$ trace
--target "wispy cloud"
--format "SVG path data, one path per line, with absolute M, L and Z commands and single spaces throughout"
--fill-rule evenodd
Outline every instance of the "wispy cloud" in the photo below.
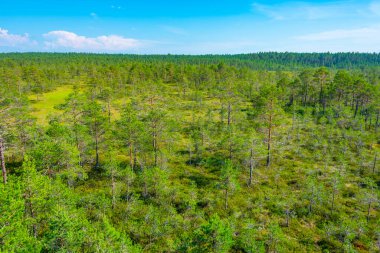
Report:
M 265 15 L 272 19 L 277 20 L 300 19 L 314 20 L 321 19 L 346 16 L 351 16 L 358 15 L 362 7 L 361 4 L 359 8 L 359 4 L 351 1 L 337 1 L 333 2 L 318 3 L 298 2 L 286 2 L 279 4 L 263 4 L 259 2 L 252 3 L 253 12 L 260 13 Z
M 114 9 L 120 10 L 123 8 L 121 6 L 113 5 L 111 5 L 111 8 Z
M 380 16 L 380 2 L 372 2 L 371 4 L 370 2 L 369 8 L 372 13 L 376 15 Z
M 187 35 L 188 33 L 187 31 L 181 28 L 172 26 L 168 26 L 164 25 L 166 26 L 161 26 L 163 30 L 165 30 L 167 32 L 177 35 Z
M 318 33 L 314 33 L 300 36 L 296 37 L 296 39 L 310 41 L 317 41 L 340 40 L 348 40 L 346 39 L 355 40 L 359 40 L 364 41 L 368 40 L 380 42 L 380 25 L 378 26 L 367 27 L 352 29 L 341 29 L 326 31 Z M 380 49 L 380 44 L 379 47 Z
M 52 31 L 48 33 L 43 35 L 45 39 L 45 45 L 48 50 L 67 50 L 71 51 L 92 52 L 119 52 L 131 50 L 141 46 L 141 42 L 138 40 L 124 37 L 116 35 L 105 35 L 97 37 L 89 37 L 78 35 L 72 32 L 64 31 Z
M 1 28 L 0 29 L 0 47 L 15 47 L 26 46 L 37 43 L 35 42 L 30 40 L 30 39 L 28 34 L 21 35 L 17 34 L 10 34 L 8 30 Z
M 312 33 L 294 37 L 295 41 L 287 47 L 291 50 L 309 52 L 325 51 L 336 52 L 346 52 L 350 51 L 363 52 L 380 52 L 380 25 L 375 26 L 371 26 L 358 28 L 329 30 L 317 33 Z M 292 45 L 297 45 L 296 47 Z
M 285 18 L 284 13 L 285 15 L 285 13 L 277 8 L 273 8 L 273 7 L 268 5 L 257 3 L 253 3 L 252 5 L 253 11 L 257 11 L 273 19 L 277 20 L 281 20 Z

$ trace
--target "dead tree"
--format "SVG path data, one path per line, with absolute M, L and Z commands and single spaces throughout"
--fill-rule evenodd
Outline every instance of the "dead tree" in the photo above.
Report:
M 0 152 L 1 166 L 2 170 L 3 182 L 5 185 L 7 182 L 7 173 L 5 165 L 4 150 L 4 141 L 0 136 Z

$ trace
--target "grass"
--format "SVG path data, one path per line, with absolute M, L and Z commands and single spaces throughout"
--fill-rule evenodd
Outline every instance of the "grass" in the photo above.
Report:
M 29 100 L 31 101 L 32 110 L 31 115 L 36 118 L 38 124 L 45 126 L 48 124 L 49 115 L 56 115 L 60 113 L 60 111 L 54 108 L 56 107 L 54 106 L 64 103 L 65 100 L 72 91 L 72 86 L 61 86 L 54 90 L 43 94 L 39 94 L 37 99 L 36 95 L 29 96 Z
M 36 118 L 38 124 L 44 126 L 48 125 L 49 121 L 49 115 L 58 115 L 62 112 L 54 107 L 65 102 L 65 100 L 73 90 L 73 87 L 69 85 L 59 87 L 52 91 L 36 95 L 30 95 L 29 100 L 31 103 L 32 110 L 31 115 Z M 116 120 L 120 118 L 120 112 L 115 107 L 121 106 L 121 101 L 117 101 L 111 105 L 111 119 Z M 106 103 L 98 101 L 105 107 L 106 107 Z

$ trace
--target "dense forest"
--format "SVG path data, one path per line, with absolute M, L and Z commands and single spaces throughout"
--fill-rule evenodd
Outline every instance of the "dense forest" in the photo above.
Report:
M 380 252 L 380 54 L 339 53 L 331 54 L 262 53 L 241 55 L 208 55 L 200 56 L 156 55 L 124 55 L 13 53 L 0 55 L 0 156 L 2 171 L 0 187 L 0 252 L 350 252 Z
M 258 70 L 301 70 L 307 68 L 315 68 L 323 66 L 334 69 L 343 68 L 348 70 L 375 67 L 379 65 L 380 61 L 380 53 L 284 53 L 273 52 L 271 53 L 261 53 L 233 55 L 142 55 L 102 54 L 52 53 L 48 54 L 34 53 L 16 53 L 0 54 L 0 59 L 4 60 L 8 58 L 24 62 L 43 63 L 47 61 L 51 61 L 55 64 L 60 63 L 86 62 L 97 63 L 101 62 L 108 64 L 114 65 L 133 62 L 137 64 L 140 63 L 148 64 L 169 63 L 187 65 L 204 65 L 218 64 L 222 62 L 238 68 L 248 68 Z

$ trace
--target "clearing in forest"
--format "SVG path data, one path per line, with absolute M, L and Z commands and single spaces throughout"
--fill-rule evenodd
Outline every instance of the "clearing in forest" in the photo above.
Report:
M 29 96 L 29 100 L 31 101 L 32 110 L 31 115 L 36 118 L 39 125 L 47 125 L 49 121 L 49 115 L 57 115 L 59 112 L 59 110 L 55 109 L 55 106 L 64 103 L 65 100 L 72 91 L 72 86 L 67 85 L 59 87 L 54 90 L 43 94 L 38 96 L 38 101 L 36 96 L 34 95 Z

